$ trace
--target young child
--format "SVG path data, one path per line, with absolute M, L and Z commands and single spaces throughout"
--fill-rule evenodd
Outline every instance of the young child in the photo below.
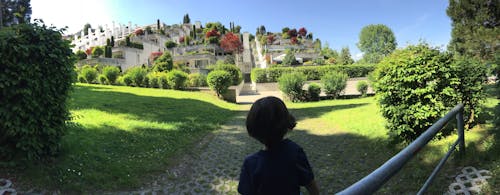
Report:
M 265 145 L 265 149 L 259 151 L 247 157 L 244 162 L 241 170 L 238 188 L 238 192 L 244 195 L 251 194 L 300 194 L 300 186 L 305 186 L 310 194 L 319 194 L 319 190 L 314 178 L 313 171 L 303 150 L 299 145 L 288 139 L 284 139 L 284 135 L 295 127 L 296 124 L 294 116 L 290 115 L 283 101 L 275 97 L 266 97 L 258 100 L 253 104 L 248 114 L 246 122 L 247 131 L 249 135 Z

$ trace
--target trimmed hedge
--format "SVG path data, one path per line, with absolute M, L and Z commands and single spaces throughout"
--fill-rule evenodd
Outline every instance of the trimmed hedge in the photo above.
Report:
M 74 64 L 76 59 L 70 48 L 70 43 L 62 38 L 60 30 L 53 27 L 48 27 L 41 22 L 35 20 L 34 24 L 21 24 L 10 27 L 5 27 L 0 30 L 0 133 L 0 161 L 6 162 L 16 157 L 20 157 L 29 160 L 36 160 L 57 154 L 61 145 L 60 140 L 67 130 L 66 123 L 71 117 L 67 107 L 67 103 L 74 76 Z
M 347 74 L 350 78 L 355 77 L 362 77 L 366 76 L 376 68 L 376 64 L 368 64 L 364 65 L 335 65 L 313 66 L 287 67 L 281 67 L 267 68 L 263 69 L 261 68 L 257 68 L 253 69 L 251 73 L 251 77 L 252 81 L 259 83 L 273 82 L 277 82 L 278 78 L 285 73 L 299 72 L 305 75 L 307 80 L 319 80 L 325 73 L 332 72 L 343 72 Z

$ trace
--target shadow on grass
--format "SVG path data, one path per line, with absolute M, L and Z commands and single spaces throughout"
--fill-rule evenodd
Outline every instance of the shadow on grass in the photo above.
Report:
M 322 135 L 312 134 L 300 129 L 291 132 L 288 137 L 303 147 L 313 168 L 318 183 L 323 194 L 333 194 L 349 186 L 370 173 L 399 152 L 399 148 L 389 148 L 386 139 L 371 138 L 349 133 L 344 134 Z M 229 182 L 229 187 L 219 186 L 214 193 L 232 193 L 236 192 L 238 178 L 241 166 L 245 157 L 259 150 L 262 146 L 247 135 L 245 131 L 235 131 L 218 137 L 215 143 L 226 143 L 222 146 L 216 146 L 223 152 L 208 151 L 209 155 L 215 153 L 215 158 L 207 161 L 203 159 L 204 155 L 195 161 L 197 165 L 193 165 L 194 180 L 204 181 L 208 179 L 208 183 L 216 183 Z M 413 159 L 408 165 L 378 192 L 386 194 L 409 194 L 416 193 L 439 160 L 439 158 L 425 159 L 429 154 L 442 153 L 441 148 L 429 146 Z M 218 173 L 213 177 L 196 172 L 197 167 L 222 167 L 225 171 L 217 170 L 212 172 Z M 447 188 L 439 185 L 430 187 L 429 194 L 442 194 Z M 446 176 L 441 176 L 435 181 L 448 183 Z M 202 192 L 209 189 L 197 189 Z

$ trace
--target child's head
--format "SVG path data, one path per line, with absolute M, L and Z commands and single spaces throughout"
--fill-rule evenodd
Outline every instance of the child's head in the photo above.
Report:
M 249 135 L 269 147 L 270 146 L 281 141 L 286 133 L 290 130 L 294 128 L 296 124 L 295 118 L 291 115 L 289 113 L 284 103 L 280 99 L 275 97 L 269 96 L 270 97 L 265 97 L 258 100 L 253 104 L 247 116 L 246 125 Z

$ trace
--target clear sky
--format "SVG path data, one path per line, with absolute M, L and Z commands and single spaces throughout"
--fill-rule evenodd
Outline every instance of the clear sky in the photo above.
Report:
M 90 23 L 94 28 L 99 25 L 110 24 L 114 21 L 126 24 L 130 21 L 134 24 L 143 25 L 156 23 L 156 19 L 160 19 L 162 23 L 170 24 L 181 23 L 184 14 L 188 13 L 192 22 L 199 21 L 203 24 L 218 21 L 229 28 L 229 21 L 242 26 L 242 30 L 255 34 L 256 28 L 261 25 L 265 26 L 267 31 L 278 32 L 284 27 L 297 28 L 304 27 L 323 43 L 328 42 L 331 48 L 338 50 L 345 46 L 349 47 L 353 57 L 360 56 L 360 52 L 356 45 L 359 40 L 359 33 L 364 26 L 371 24 L 385 24 L 394 31 L 399 48 L 423 40 L 432 45 L 445 47 L 451 37 L 451 21 L 446 14 L 448 0 L 309 0 L 305 1 L 261 0 L 247 1 L 225 0 L 87 0 L 31 0 L 33 13 L 32 18 L 41 18 L 48 24 L 53 24 L 58 27 L 69 26 L 68 33 L 73 33 L 81 29 L 85 23 Z

